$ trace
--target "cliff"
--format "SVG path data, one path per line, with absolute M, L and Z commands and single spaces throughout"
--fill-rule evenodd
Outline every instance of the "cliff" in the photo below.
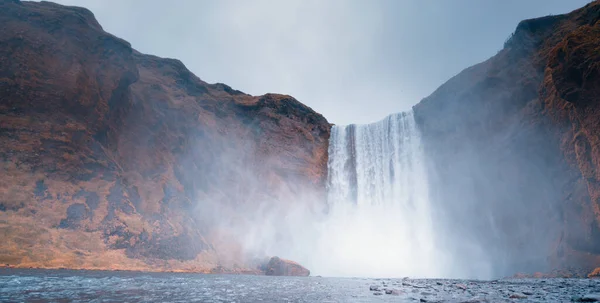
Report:
M 522 21 L 497 55 L 460 73 L 414 107 L 415 115 L 423 136 L 425 149 L 430 165 L 433 192 L 432 199 L 440 210 L 436 214 L 438 220 L 467 243 L 477 243 L 476 247 L 466 245 L 457 249 L 448 239 L 444 244 L 464 259 L 455 266 L 475 269 L 477 265 L 473 260 L 482 256 L 496 265 L 491 270 L 496 275 L 511 275 L 518 271 L 534 272 L 560 270 L 582 275 L 600 264 L 600 152 L 599 148 L 600 114 L 600 2 L 596 1 L 569 14 Z
M 281 201 L 284 197 L 308 190 L 318 197 L 323 195 L 326 176 L 327 151 L 330 126 L 326 119 L 290 96 L 272 94 L 251 96 L 221 84 L 208 84 L 194 75 L 179 61 L 139 53 L 127 42 L 103 31 L 91 12 L 85 9 L 54 4 L 0 0 L 0 174 L 0 263 L 21 267 L 114 269 L 165 271 L 254 271 L 253 267 L 246 263 L 241 248 L 228 238 L 225 221 L 242 224 L 251 211 L 266 201 Z

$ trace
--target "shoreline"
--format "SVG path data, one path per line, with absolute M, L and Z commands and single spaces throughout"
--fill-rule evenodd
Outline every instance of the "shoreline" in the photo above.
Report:
M 212 271 L 203 271 L 181 270 L 152 270 L 130 269 L 118 269 L 96 268 L 78 268 L 56 267 L 28 266 L 24 266 L 1 264 L 0 266 L 0 270 L 6 269 L 27 270 L 69 271 L 83 271 L 106 272 L 114 272 L 137 273 L 143 273 L 147 274 L 150 273 L 154 274 L 167 273 L 198 274 L 215 275 L 221 274 L 230 275 L 245 275 L 262 276 L 266 276 L 265 272 L 255 271 L 224 271 L 220 272 L 211 270 Z
M 240 272 L 192 271 L 175 270 L 167 271 L 154 271 L 130 269 L 107 269 L 85 268 L 46 267 L 18 267 L 18 266 L 2 264 L 0 267 L 0 272 L 5 269 L 32 271 L 36 270 L 43 271 L 72 271 L 83 272 L 87 271 L 94 272 L 105 272 L 128 273 L 133 274 L 137 273 L 142 274 L 183 274 L 218 275 L 249 276 L 268 276 L 264 272 L 238 271 Z M 452 281 L 487 282 L 519 280 L 534 280 L 557 279 L 595 280 L 600 279 L 600 276 L 588 276 L 545 274 L 540 273 L 528 274 L 519 273 L 514 275 L 495 279 L 484 280 L 480 279 L 450 278 L 414 278 L 404 277 L 386 278 L 364 277 L 343 277 L 313 276 L 307 276 L 310 277 L 322 278 L 351 279 L 382 280 L 429 280 Z

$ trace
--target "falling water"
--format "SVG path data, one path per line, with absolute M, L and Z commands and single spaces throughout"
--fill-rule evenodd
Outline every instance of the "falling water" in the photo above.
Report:
M 321 254 L 329 255 L 316 268 L 322 269 L 322 274 L 341 276 L 396 276 L 439 277 L 445 275 L 441 267 L 442 259 L 435 247 L 431 209 L 428 196 L 428 183 L 420 137 L 412 112 L 391 115 L 379 122 L 365 125 L 334 126 L 330 138 L 328 172 L 329 170 L 328 188 L 329 218 L 322 227 L 320 243 Z

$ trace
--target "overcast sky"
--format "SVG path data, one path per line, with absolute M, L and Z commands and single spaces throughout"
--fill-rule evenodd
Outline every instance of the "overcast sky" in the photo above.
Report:
M 208 83 L 221 82 L 250 94 L 258 95 L 270 92 L 289 94 L 321 113 L 331 122 L 336 124 L 365 123 L 379 120 L 391 113 L 406 110 L 434 91 L 441 84 L 465 68 L 488 58 L 500 50 L 504 41 L 522 19 L 569 12 L 586 4 L 589 0 L 321 0 L 170 0 L 57 0 L 62 4 L 82 6 L 91 10 L 105 30 L 130 42 L 134 48 L 144 53 L 180 59 L 191 71 Z

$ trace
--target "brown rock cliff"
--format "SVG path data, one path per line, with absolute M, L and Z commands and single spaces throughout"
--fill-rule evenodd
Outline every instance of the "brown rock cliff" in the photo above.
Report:
M 437 219 L 467 242 L 482 244 L 480 250 L 494 265 L 493 272 L 496 276 L 509 276 L 520 270 L 526 272 L 565 270 L 583 274 L 600 265 L 600 192 L 598 167 L 600 156 L 598 135 L 600 130 L 600 3 L 596 1 L 569 14 L 522 21 L 503 49 L 489 60 L 464 70 L 414 107 L 416 119 L 423 133 L 426 154 L 429 160 L 433 186 L 432 199 L 437 206 L 450 205 L 445 212 L 437 212 Z M 457 248 L 449 238 L 444 245 L 465 258 L 455 266 L 476 270 L 474 248 L 468 246 Z
M 330 126 L 324 118 L 290 96 L 278 95 L 250 96 L 222 84 L 208 84 L 196 77 L 180 61 L 139 54 L 125 41 L 106 33 L 88 10 L 45 2 L 40 3 L 0 0 L 0 188 L 0 263 L 23 267 L 201 271 L 249 271 L 242 257 L 233 253 L 239 248 L 215 234 L 215 223 L 229 216 L 220 206 L 246 205 L 246 209 L 276 195 L 294 194 L 308 190 L 322 197 L 326 175 L 327 149 Z M 218 245 L 229 245 L 226 258 L 221 255 L 225 249 Z

